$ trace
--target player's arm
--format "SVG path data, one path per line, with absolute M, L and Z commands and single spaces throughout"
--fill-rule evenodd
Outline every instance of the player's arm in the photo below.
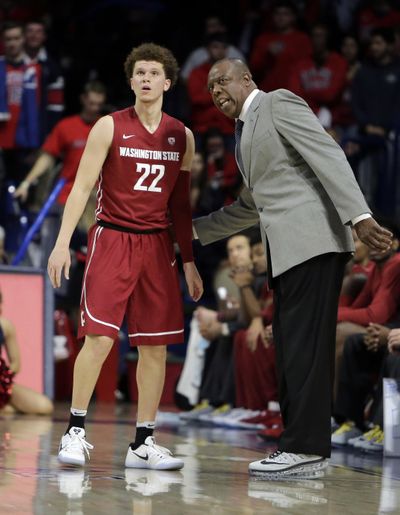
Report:
M 61 227 L 56 243 L 48 263 L 48 273 L 53 286 L 58 288 L 61 284 L 61 274 L 64 267 L 64 276 L 68 279 L 70 263 L 69 246 L 72 235 L 83 212 L 91 192 L 99 175 L 112 141 L 114 128 L 112 116 L 104 116 L 95 124 L 90 133 L 80 162 L 74 184 L 65 206 Z
M 23 201 L 25 201 L 27 197 L 29 189 L 33 182 L 41 176 L 48 170 L 54 167 L 56 160 L 54 156 L 43 150 L 41 154 L 35 162 L 32 168 L 28 174 L 15 191 L 14 196 L 18 198 L 19 197 Z
M 190 295 L 195 301 L 199 300 L 203 292 L 203 284 L 194 263 L 192 244 L 192 214 L 190 200 L 190 175 L 195 146 L 193 134 L 188 128 L 185 128 L 186 136 L 186 150 L 183 158 L 180 172 L 169 200 L 169 208 L 174 229 L 177 241 L 180 249 L 186 281 Z
M 172 222 L 175 232 L 176 239 L 180 249 L 183 263 L 189 262 L 193 262 L 192 237 L 192 214 L 190 202 L 190 183 L 191 175 L 190 175 L 195 146 L 193 134 L 188 128 L 185 128 L 186 134 L 186 151 L 182 161 L 181 169 L 168 203 Z
M 14 374 L 18 373 L 20 369 L 20 354 L 17 342 L 15 328 L 11 321 L 6 319 L 2 319 L 1 325 L 4 332 L 5 340 L 5 347 L 10 369 Z

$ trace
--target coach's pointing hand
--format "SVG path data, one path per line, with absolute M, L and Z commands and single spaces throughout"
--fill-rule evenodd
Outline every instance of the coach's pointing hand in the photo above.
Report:
M 56 288 L 61 286 L 61 275 L 64 268 L 64 276 L 68 281 L 69 277 L 69 271 L 71 263 L 71 259 L 69 249 L 66 247 L 60 247 L 60 248 L 56 246 L 53 250 L 49 258 L 48 263 L 47 271 L 53 287 Z
M 198 301 L 201 297 L 203 293 L 203 285 L 202 280 L 198 272 L 194 262 L 188 262 L 183 264 L 183 267 L 188 288 L 190 295 L 194 301 Z

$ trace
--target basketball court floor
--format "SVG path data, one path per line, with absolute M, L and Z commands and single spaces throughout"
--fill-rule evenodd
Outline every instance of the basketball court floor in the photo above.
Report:
M 66 514 L 70 515 L 95 514 L 173 515 L 200 514 L 212 515 L 223 514 L 319 514 L 339 515 L 400 514 L 400 459 L 386 458 L 347 451 L 334 451 L 328 468 L 323 477 L 275 481 L 249 478 L 247 471 L 248 462 L 262 457 L 267 447 L 253 432 L 193 425 L 180 422 L 176 414 L 163 408 L 158 417 L 158 443 L 168 447 L 185 461 L 184 470 L 176 472 L 165 472 L 124 469 L 125 452 L 133 434 L 134 409 L 130 406 L 91 406 L 87 429 L 89 442 L 95 445 L 91 461 L 83 470 L 59 466 L 56 456 L 60 436 L 65 429 L 69 406 L 59 404 L 52 419 L 23 416 L 0 416 L 0 514 Z

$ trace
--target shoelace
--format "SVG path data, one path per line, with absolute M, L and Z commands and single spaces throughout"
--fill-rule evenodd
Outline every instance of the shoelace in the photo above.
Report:
M 91 450 L 95 447 L 93 445 L 86 441 L 86 439 L 76 434 L 74 434 L 66 445 L 65 448 L 66 450 L 77 449 L 81 450 L 83 448 L 84 451 L 89 459 L 90 459 L 89 449 L 90 450 Z
M 277 459 L 278 462 L 281 457 L 284 461 L 289 461 L 296 463 L 300 461 L 305 458 L 306 458 L 306 455 L 297 454 L 293 453 L 288 453 L 281 451 L 277 450 L 266 458 L 266 459 L 271 460 Z
M 160 454 L 167 454 L 171 456 L 172 456 L 172 452 L 168 449 L 164 447 L 160 446 L 156 444 L 154 439 L 152 439 L 152 442 L 151 447 L 155 450 Z
M 274 459 L 278 457 L 279 457 L 284 454 L 282 451 L 281 451 L 278 450 L 273 453 L 267 456 L 267 459 Z

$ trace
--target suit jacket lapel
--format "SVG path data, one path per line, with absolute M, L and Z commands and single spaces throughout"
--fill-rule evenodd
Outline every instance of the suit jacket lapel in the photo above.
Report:
M 239 159 L 238 148 L 239 147 L 235 146 L 235 157 L 236 163 L 240 172 L 241 172 L 242 176 L 245 181 L 246 185 L 247 183 L 247 177 L 243 169 L 243 162 Z M 240 146 L 242 146 L 241 144 Z
M 254 132 L 258 118 L 259 114 L 259 105 L 261 100 L 262 92 L 259 92 L 256 96 L 252 102 L 247 113 L 243 129 L 241 140 L 241 152 L 243 163 L 244 168 L 243 173 L 247 179 L 249 185 L 250 183 L 251 157 L 251 145 Z

